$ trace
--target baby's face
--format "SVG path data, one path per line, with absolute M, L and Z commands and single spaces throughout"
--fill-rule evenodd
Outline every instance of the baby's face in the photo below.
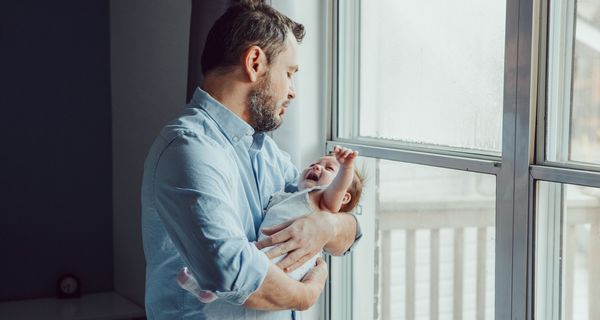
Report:
M 320 160 L 310 165 L 305 169 L 301 173 L 298 186 L 300 190 L 304 189 L 309 188 L 316 186 L 325 186 L 330 184 L 333 180 L 337 174 L 339 169 L 339 164 L 335 157 L 331 156 L 322 156 Z

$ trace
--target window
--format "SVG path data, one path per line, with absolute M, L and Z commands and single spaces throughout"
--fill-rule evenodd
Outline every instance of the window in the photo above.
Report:
M 592 301 L 600 301 L 600 291 L 590 283 L 600 283 L 600 173 L 600 2 L 587 0 L 547 1 L 520 0 L 488 1 L 467 0 L 459 2 L 390 0 L 333 2 L 332 131 L 326 146 L 345 145 L 361 152 L 360 162 L 369 177 L 358 216 L 365 236 L 349 259 L 332 258 L 327 315 L 332 319 L 593 319 L 600 311 Z
M 548 103 L 546 159 L 550 161 L 564 163 L 570 165 L 600 165 L 600 5 L 597 1 L 581 0 L 576 2 L 570 1 L 553 3 L 550 9 L 548 65 Z
M 492 316 L 494 311 L 495 205 L 495 176 L 382 160 L 377 162 L 378 208 L 374 213 L 379 237 L 376 248 L 380 258 L 376 266 L 377 270 L 380 304 L 377 311 L 383 319 L 431 319 L 436 314 L 442 319 L 482 319 L 485 315 Z
M 338 133 L 340 138 L 391 140 L 417 146 L 425 145 L 468 150 L 496 154 L 500 152 L 501 136 L 505 1 L 465 1 L 459 6 L 449 1 L 412 1 L 382 0 L 365 2 L 339 3 L 346 14 L 340 14 L 340 73 L 339 82 L 343 89 L 354 94 L 339 94 L 340 105 L 353 107 L 339 109 L 341 120 Z M 351 19 L 354 14 L 359 14 L 358 19 Z
M 536 254 L 536 293 L 535 298 L 537 319 L 592 319 L 600 313 L 600 307 L 596 301 L 600 301 L 600 264 L 600 189 L 574 185 L 546 182 L 538 182 L 536 243 L 539 243 Z

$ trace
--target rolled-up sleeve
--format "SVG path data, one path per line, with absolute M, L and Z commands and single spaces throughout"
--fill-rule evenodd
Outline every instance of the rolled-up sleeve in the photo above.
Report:
M 221 297 L 232 303 L 240 305 L 255 291 L 260 287 L 266 276 L 269 265 L 269 259 L 251 243 L 245 233 L 244 216 L 235 209 L 234 201 L 239 201 L 236 187 L 239 183 L 231 172 L 235 167 L 235 162 L 228 156 L 223 147 L 206 141 L 190 132 L 183 132 L 166 147 L 157 163 L 154 180 L 155 204 L 160 218 L 171 240 L 203 289 L 214 291 Z

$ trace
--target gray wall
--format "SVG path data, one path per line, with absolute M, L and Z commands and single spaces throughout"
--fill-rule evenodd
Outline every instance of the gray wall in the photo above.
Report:
M 80 276 L 84 292 L 107 291 L 113 288 L 111 177 L 111 121 L 109 71 L 109 12 L 108 1 L 1 1 L 0 6 L 0 131 L 2 138 L 2 148 L 0 182 L 1 219 L 0 228 L 0 301 L 55 295 L 56 282 L 61 273 L 70 272 Z
M 130 0 L 126 1 L 111 0 L 110 7 L 111 63 L 113 160 L 114 262 L 114 282 L 116 291 L 142 305 L 144 290 L 145 265 L 142 248 L 140 221 L 140 191 L 143 163 L 150 146 L 162 126 L 169 120 L 175 117 L 185 104 L 188 57 L 188 43 L 191 1 Z
M 0 251 L 2 255 L 0 266 L 0 301 L 54 295 L 57 277 L 64 272 L 76 273 L 82 280 L 84 292 L 115 290 L 139 304 L 143 303 L 145 267 L 141 242 L 139 194 L 143 162 L 148 148 L 162 125 L 177 114 L 185 103 L 190 6 L 190 1 L 171 2 L 130 0 L 126 1 L 63 1 L 48 3 L 0 2 L 0 100 L 2 111 L 0 121 L 3 140 L 1 198 L 3 204 L 0 228 Z

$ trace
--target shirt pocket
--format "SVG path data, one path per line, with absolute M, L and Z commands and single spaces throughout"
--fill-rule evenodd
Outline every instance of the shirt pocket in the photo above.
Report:
M 285 179 L 282 171 L 280 167 L 271 163 L 267 161 L 261 161 L 260 164 L 260 179 L 259 179 L 261 194 L 261 202 L 263 207 L 263 211 L 267 207 L 270 197 L 276 192 L 284 191 L 285 185 Z

